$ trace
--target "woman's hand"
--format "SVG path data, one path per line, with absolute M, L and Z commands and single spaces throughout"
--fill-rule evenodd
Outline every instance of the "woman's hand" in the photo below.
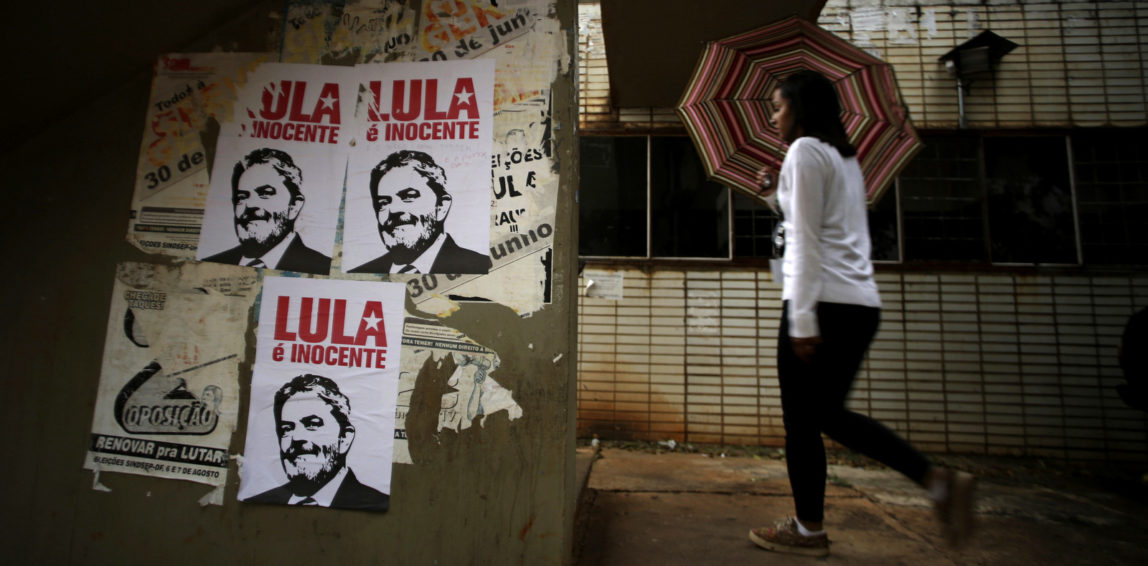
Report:
M 775 180 L 769 169 L 763 168 L 757 172 L 755 179 L 756 185 L 767 189 L 773 187 Z
M 755 181 L 757 186 L 761 187 L 761 193 L 769 193 L 764 199 L 765 204 L 775 213 L 779 213 L 777 198 L 776 185 L 778 180 L 776 174 L 768 168 L 763 168 L 755 173 Z
M 822 343 L 822 339 L 818 336 L 800 338 L 792 337 L 790 339 L 795 355 L 805 363 L 811 362 L 816 351 L 816 346 Z

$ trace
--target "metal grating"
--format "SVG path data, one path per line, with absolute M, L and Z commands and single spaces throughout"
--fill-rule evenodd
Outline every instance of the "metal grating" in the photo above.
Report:
M 1141 2 L 1076 2 L 1003 0 L 985 3 L 922 1 L 912 6 L 890 0 L 867 2 L 829 0 L 823 9 L 818 24 L 892 64 L 916 127 L 930 129 L 957 128 L 959 115 L 955 81 L 937 60 L 941 55 L 987 28 L 1021 45 L 1006 56 L 995 74 L 974 80 L 965 102 L 970 128 L 1138 126 L 1148 124 L 1148 5 Z M 680 130 L 681 124 L 671 109 L 647 108 L 611 109 L 600 10 L 596 3 L 579 3 L 580 130 L 598 132 Z
M 854 389 L 849 406 L 885 423 L 925 451 L 1140 461 L 1148 459 L 1148 415 L 1124 406 L 1114 389 L 1123 379 L 1116 361 L 1116 346 L 1128 316 L 1148 304 L 1148 277 L 1012 276 L 1008 275 L 880 273 L 878 279 L 884 304 L 882 325 Z M 579 298 L 579 364 L 578 433 L 612 439 L 661 440 L 739 445 L 783 445 L 783 431 L 776 375 L 776 332 L 781 307 L 780 290 L 767 271 L 739 270 L 626 270 L 623 300 Z

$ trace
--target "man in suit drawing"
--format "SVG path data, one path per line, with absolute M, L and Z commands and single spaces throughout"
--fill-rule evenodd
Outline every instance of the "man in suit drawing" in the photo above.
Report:
M 268 267 L 283 270 L 322 274 L 328 274 L 331 258 L 304 245 L 302 238 L 293 227 L 306 201 L 301 189 L 303 174 L 286 152 L 269 148 L 260 148 L 251 152 L 235 165 L 231 181 L 236 234 L 241 245 L 203 259 L 209 261 L 257 267 Z
M 246 499 L 247 502 L 293 505 L 310 505 L 346 509 L 386 511 L 389 501 L 389 496 L 358 481 L 354 473 L 346 464 L 346 458 L 355 436 L 355 428 L 350 420 L 350 403 L 334 381 L 323 376 L 304 374 L 294 378 L 279 389 L 274 397 L 274 409 L 282 466 L 289 480 L 286 484 Z
M 386 254 L 349 271 L 365 273 L 447 273 L 452 274 L 487 273 L 492 265 L 488 255 L 461 247 L 443 228 L 452 204 L 452 197 L 446 189 L 445 171 L 427 154 L 419 151 L 403 150 L 391 154 L 371 170 L 369 186 L 381 239 L 387 250 Z

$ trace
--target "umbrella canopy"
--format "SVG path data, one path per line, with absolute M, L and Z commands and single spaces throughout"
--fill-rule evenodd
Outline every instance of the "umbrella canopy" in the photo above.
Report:
M 761 169 L 779 170 L 787 146 L 776 129 L 769 125 L 771 93 L 788 74 L 801 69 L 817 70 L 835 84 L 842 107 L 842 121 L 857 152 L 865 177 L 869 204 L 873 205 L 900 171 L 923 146 L 910 121 L 898 89 L 891 66 L 812 23 L 793 17 L 764 27 L 706 44 L 677 109 L 712 179 L 762 200 L 771 195 L 775 187 L 763 188 L 754 181 Z

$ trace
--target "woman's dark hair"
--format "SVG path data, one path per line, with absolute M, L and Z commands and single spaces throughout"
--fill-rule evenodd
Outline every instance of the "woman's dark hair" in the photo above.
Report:
M 800 127 L 804 135 L 814 137 L 835 147 L 843 157 L 851 157 L 857 154 L 856 148 L 850 143 L 840 118 L 841 108 L 834 86 L 825 76 L 815 71 L 803 69 L 786 77 L 780 85 L 781 94 L 786 100 L 794 118 L 794 128 Z M 791 132 L 783 132 L 787 137 Z

